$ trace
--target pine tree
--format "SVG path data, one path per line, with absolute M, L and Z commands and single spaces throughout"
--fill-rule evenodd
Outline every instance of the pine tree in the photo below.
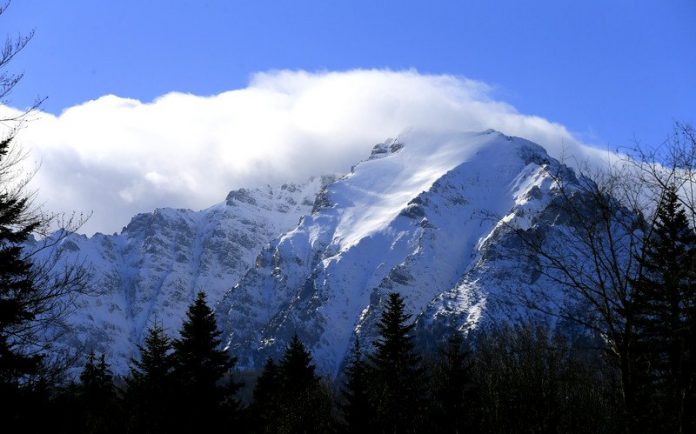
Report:
M 648 378 L 647 393 L 653 392 L 652 401 L 644 404 L 646 408 L 655 410 L 649 417 L 659 424 L 655 429 L 681 433 L 686 429 L 685 418 L 693 419 L 693 410 L 686 408 L 687 402 L 692 402 L 696 378 L 693 367 L 696 307 L 696 282 L 693 265 L 696 258 L 696 236 L 680 203 L 676 187 L 671 186 L 666 189 L 659 205 L 650 235 L 644 241 L 642 257 L 638 258 L 641 269 L 640 278 L 634 283 L 635 291 L 634 297 L 635 329 L 638 342 L 638 352 L 642 355 Z M 692 430 L 696 427 L 687 423 Z
M 174 373 L 177 386 L 177 395 L 181 400 L 178 415 L 184 419 L 179 422 L 179 428 L 186 432 L 211 430 L 237 417 L 239 402 L 233 397 L 240 386 L 230 378 L 231 370 L 236 363 L 236 358 L 232 358 L 221 347 L 220 330 L 218 330 L 213 311 L 207 306 L 204 292 L 199 292 L 196 299 L 189 308 L 179 338 L 173 342 L 175 365 Z
M 268 402 L 274 400 L 280 389 L 278 366 L 275 363 L 272 358 L 268 357 L 260 375 L 257 380 L 253 393 L 253 401 L 256 403 Z
M 409 323 L 410 315 L 406 314 L 403 298 L 397 293 L 390 293 L 385 310 L 378 324 L 380 336 L 374 344 L 375 352 L 370 358 L 372 366 L 372 388 L 371 395 L 377 414 L 377 428 L 379 432 L 400 433 L 420 432 L 423 410 L 423 373 L 420 358 L 415 351 L 412 333 L 416 324 Z
M 256 382 L 253 392 L 252 403 L 248 409 L 250 422 L 254 432 L 271 434 L 278 432 L 277 428 L 280 408 L 280 377 L 279 370 L 273 359 L 269 357 L 266 362 L 261 373 Z
M 319 380 L 315 373 L 315 366 L 313 365 L 311 356 L 297 335 L 294 335 L 284 354 L 279 367 L 282 389 L 289 394 L 296 394 L 302 392 L 316 383 Z
M 345 428 L 347 433 L 363 434 L 369 432 L 374 422 L 374 412 L 371 403 L 369 402 L 367 370 L 367 366 L 363 356 L 358 337 L 356 339 L 352 354 L 352 358 L 347 367 L 345 372 L 346 380 L 342 395 L 343 395 L 343 403 L 342 408 Z
M 144 346 L 140 347 L 140 360 L 133 360 L 130 376 L 127 380 L 127 398 L 130 416 L 129 431 L 146 434 L 165 433 L 172 431 L 171 417 L 172 393 L 174 392 L 173 377 L 174 362 L 171 341 L 166 335 L 161 325 L 155 324 L 149 331 L 145 339 Z
M 433 399 L 435 403 L 433 411 L 433 423 L 435 427 L 434 431 L 442 433 L 453 433 L 476 432 L 477 423 L 474 411 L 479 404 L 475 385 L 471 377 L 472 361 L 469 352 L 464 350 L 464 342 L 461 332 L 453 330 L 450 335 L 445 346 L 441 351 L 439 363 L 436 367 L 433 382 Z
M 28 354 L 21 349 L 22 330 L 28 329 L 27 325 L 35 319 L 40 306 L 40 290 L 36 287 L 32 274 L 32 266 L 22 253 L 22 245 L 36 229 L 42 225 L 42 220 L 30 211 L 30 200 L 23 188 L 26 184 L 25 174 L 18 170 L 21 155 L 13 151 L 13 142 L 16 132 L 24 120 L 27 113 L 0 118 L 0 125 L 2 132 L 0 139 L 0 404 L 6 415 L 13 415 L 12 407 L 19 395 L 18 384 L 28 376 L 35 374 L 40 364 L 40 358 L 36 355 Z M 0 97 L 4 101 L 21 79 L 23 74 L 13 74 L 6 69 L 8 65 L 26 46 L 32 38 L 33 32 L 27 35 L 19 35 L 5 38 L 0 56 Z M 0 9 L 0 16 L 7 10 L 8 3 L 3 3 Z
M 288 346 L 279 365 L 279 378 L 281 387 L 280 400 L 280 415 L 277 428 L 279 433 L 297 434 L 304 433 L 330 433 L 333 429 L 332 399 L 330 395 L 316 374 L 311 355 L 297 335 L 295 335 Z
M 23 379 L 37 373 L 41 360 L 38 355 L 25 353 L 21 347 L 22 342 L 17 339 L 17 332 L 35 319 L 36 312 L 34 298 L 39 294 L 32 278 L 32 267 L 30 262 L 23 257 L 21 245 L 40 224 L 36 221 L 25 218 L 28 211 L 28 198 L 15 193 L 9 184 L 10 180 L 5 179 L 4 165 L 9 153 L 12 137 L 0 140 L 0 404 L 12 419 L 22 411 L 19 398 L 25 394 L 19 390 Z
M 81 432 L 91 434 L 115 432 L 119 432 L 118 425 L 118 412 L 115 389 L 111 372 L 103 354 L 97 361 L 95 353 L 90 353 L 85 366 L 79 378 L 80 382 L 77 393 L 82 413 L 81 423 Z
M 21 153 L 13 144 L 14 129 L 11 133 L 0 139 L 0 406 L 5 417 L 4 429 L 8 432 L 27 431 L 29 425 L 38 423 L 35 416 L 36 402 L 46 402 L 47 391 L 46 378 L 56 376 L 61 368 L 61 360 L 47 360 L 46 355 L 51 355 L 41 333 L 63 325 L 60 319 L 68 310 L 74 293 L 86 291 L 88 277 L 87 270 L 78 263 L 61 262 L 58 268 L 58 255 L 52 255 L 36 262 L 37 253 L 53 247 L 76 227 L 71 224 L 34 245 L 32 253 L 26 250 L 33 233 L 41 233 L 57 221 L 41 213 L 31 205 L 31 196 L 24 189 L 29 179 L 20 171 Z M 13 46 L 7 39 L 4 53 L 0 53 L 0 94 L 7 90 L 7 75 L 2 72 L 2 66 L 13 57 L 20 46 Z M 0 126 L 7 127 L 5 123 L 9 119 L 0 119 Z M 13 121 L 21 124 L 22 115 Z M 0 16 L 4 11 L 5 3 L 0 9 Z
M 46 362 L 46 343 L 39 334 L 55 325 L 61 325 L 60 317 L 66 313 L 73 293 L 85 290 L 87 279 L 87 269 L 78 264 L 63 262 L 57 267 L 57 255 L 52 255 L 39 261 L 32 261 L 32 256 L 38 252 L 52 247 L 75 227 L 66 228 L 51 238 L 38 243 L 33 252 L 25 250 L 33 234 L 47 229 L 54 220 L 31 205 L 31 194 L 23 190 L 29 179 L 20 169 L 22 152 L 13 146 L 14 128 L 10 128 L 10 134 L 0 139 L 0 405 L 4 418 L 3 427 L 6 432 L 26 432 L 30 426 L 44 421 L 35 418 L 36 402 L 47 402 L 46 378 L 55 376 L 60 368 L 60 360 L 53 366 Z M 1 69 L 28 40 L 14 45 L 9 38 L 0 57 L 0 94 L 5 94 L 16 82 Z M 7 122 L 21 124 L 21 115 L 16 120 L 0 119 L 0 127 L 8 127 Z M 5 11 L 4 4 L 0 8 L 0 16 Z

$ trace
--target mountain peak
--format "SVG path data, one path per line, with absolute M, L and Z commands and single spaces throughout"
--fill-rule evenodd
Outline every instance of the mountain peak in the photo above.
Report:
M 154 316 L 173 334 L 178 330 L 186 309 L 197 291 L 205 290 L 214 306 L 230 349 L 244 367 L 257 367 L 268 355 L 276 356 L 296 333 L 312 351 L 319 369 L 335 375 L 357 333 L 365 343 L 371 342 L 386 293 L 396 291 L 404 295 L 409 311 L 431 322 L 456 320 L 461 327 L 476 325 L 487 307 L 487 295 L 509 285 L 509 277 L 526 269 L 518 264 L 502 262 L 492 269 L 501 241 L 500 222 L 489 216 L 522 217 L 533 223 L 535 213 L 543 212 L 553 194 L 547 165 L 563 166 L 548 156 L 543 148 L 526 140 L 492 130 L 436 136 L 414 132 L 375 145 L 370 155 L 344 176 L 317 176 L 301 184 L 232 189 L 223 202 L 200 211 L 164 208 L 135 216 L 121 234 L 80 237 L 71 235 L 61 252 L 67 258 L 84 257 L 94 270 L 94 286 L 103 290 L 99 297 L 80 297 L 79 308 L 68 321 L 75 331 L 56 343 L 71 348 L 85 348 L 107 353 L 116 372 L 123 373 Z
M 454 134 L 437 138 L 412 134 L 377 145 L 369 159 L 361 162 L 347 175 L 326 186 L 319 195 L 322 202 L 292 230 L 275 240 L 260 254 L 256 268 L 250 270 L 234 288 L 227 292 L 218 306 L 230 347 L 245 365 L 255 366 L 268 356 L 277 356 L 289 339 L 296 334 L 312 349 L 319 367 L 327 373 L 336 374 L 357 332 L 367 344 L 375 337 L 375 326 L 385 294 L 392 291 L 402 292 L 410 312 L 425 313 L 441 294 L 453 289 L 478 262 L 480 251 L 497 227 L 497 222 L 483 215 L 506 215 L 521 204 L 520 195 L 535 187 L 540 191 L 526 197 L 525 207 L 534 210 L 531 201 L 543 208 L 548 193 L 546 165 L 555 163 L 541 147 L 523 139 L 506 136 L 494 130 L 480 133 Z M 477 322 L 483 308 L 480 299 L 468 292 L 452 310 Z
M 368 160 L 372 160 L 376 159 L 383 158 L 389 155 L 397 152 L 403 148 L 403 143 L 399 142 L 398 139 L 390 138 L 381 143 L 379 143 L 374 146 L 368 159 Z

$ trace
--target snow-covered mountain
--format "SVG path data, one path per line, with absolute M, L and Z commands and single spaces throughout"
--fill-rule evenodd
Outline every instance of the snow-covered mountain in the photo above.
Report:
M 225 201 L 202 211 L 164 208 L 135 216 L 120 234 L 87 236 L 73 234 L 62 240 L 59 246 L 61 259 L 69 263 L 84 262 L 92 271 L 92 286 L 99 295 L 79 296 L 76 308 L 66 320 L 67 332 L 53 345 L 76 352 L 97 351 L 106 354 L 115 372 L 126 373 L 130 358 L 134 355 L 147 329 L 157 320 L 173 335 L 178 331 L 188 306 L 198 291 L 204 290 L 210 301 L 215 302 L 253 265 L 258 253 L 269 241 L 295 226 L 303 215 L 311 212 L 315 198 L 324 183 L 333 181 L 330 177 L 316 177 L 303 184 L 287 184 L 277 188 L 241 189 L 230 192 Z
M 543 148 L 524 139 L 508 137 L 493 131 L 481 133 L 449 136 L 424 141 L 415 134 L 402 142 L 390 142 L 376 146 L 370 159 L 355 166 L 351 173 L 322 189 L 315 212 L 304 217 L 298 226 L 275 240 L 260 255 L 256 265 L 222 299 L 216 308 L 232 350 L 245 366 L 258 366 L 266 356 L 277 356 L 295 332 L 310 347 L 319 366 L 324 372 L 337 373 L 358 333 L 366 344 L 375 339 L 375 326 L 388 292 L 397 291 L 405 296 L 408 310 L 417 315 L 421 333 L 442 326 L 475 327 L 485 312 L 494 317 L 507 314 L 488 301 L 538 277 L 533 264 L 524 263 L 523 255 L 501 254 L 500 248 L 514 249 L 508 224 L 529 224 L 542 215 L 555 191 L 551 173 L 563 173 L 571 183 L 575 176 L 547 155 Z
M 494 302 L 512 290 L 539 280 L 538 263 L 513 253 L 518 246 L 507 224 L 534 226 L 538 231 L 555 226 L 548 206 L 557 193 L 550 173 L 561 174 L 566 182 L 575 182 L 574 173 L 549 156 L 542 147 L 526 140 L 490 131 L 427 138 L 414 134 L 377 145 L 370 156 L 341 178 L 316 178 L 305 184 L 231 192 L 225 202 L 202 211 L 164 209 L 136 216 L 119 235 L 70 236 L 60 244 L 67 257 L 85 257 L 93 265 L 95 285 L 103 290 L 103 296 L 80 298 L 80 308 L 67 320 L 74 330 L 60 341 L 63 346 L 94 348 L 107 354 L 117 372 L 124 372 L 146 329 L 156 318 L 174 335 L 196 290 L 204 289 L 215 308 L 227 343 L 242 367 L 258 367 L 267 356 L 277 356 L 296 332 L 311 350 L 320 370 L 331 375 L 338 372 L 357 334 L 367 344 L 375 337 L 375 326 L 388 292 L 397 291 L 404 294 L 409 311 L 417 316 L 420 336 L 428 336 L 444 327 L 474 327 L 484 319 L 509 315 Z

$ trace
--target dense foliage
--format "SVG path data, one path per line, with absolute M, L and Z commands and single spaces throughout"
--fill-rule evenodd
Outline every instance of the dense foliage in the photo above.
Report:
M 25 258 L 21 248 L 21 243 L 25 242 L 39 224 L 36 220 L 25 218 L 29 208 L 28 197 L 18 194 L 9 188 L 1 170 L 10 151 L 12 136 L 0 141 L 0 182 L 2 182 L 0 190 L 0 397 L 2 406 L 21 406 L 23 397 L 19 387 L 21 383 L 37 373 L 40 363 L 40 355 L 24 350 L 21 346 L 22 340 L 20 336 L 24 327 L 36 318 L 38 307 L 37 299 L 40 295 L 40 291 L 36 286 L 32 277 L 31 263 Z M 18 408 L 11 415 L 19 412 Z
M 693 264 L 696 259 L 696 234 L 690 227 L 687 215 L 679 200 L 677 189 L 673 184 L 664 190 L 653 226 L 644 243 L 643 255 L 640 259 L 641 272 L 635 284 L 634 304 L 635 344 L 636 425 L 656 431 L 669 432 L 694 432 L 696 428 L 696 317 L 696 269 Z
M 52 431 L 76 433 L 181 433 L 218 431 L 247 433 L 466 433 L 546 432 L 551 433 L 688 432 L 694 427 L 694 324 L 696 300 L 693 289 L 693 268 L 696 239 L 672 188 L 661 201 L 652 230 L 646 232 L 639 279 L 633 282 L 631 357 L 631 383 L 634 388 L 631 401 L 626 400 L 626 379 L 603 336 L 559 322 L 517 322 L 513 325 L 498 324 L 467 332 L 453 329 L 440 339 L 439 352 L 420 353 L 414 342 L 414 324 L 400 293 L 387 294 L 377 328 L 380 336 L 372 343 L 355 342 L 346 366 L 337 379 L 322 378 L 316 370 L 311 354 L 296 335 L 278 360 L 268 359 L 253 385 L 249 383 L 250 396 L 242 400 L 235 359 L 223 348 L 214 315 L 201 292 L 190 307 L 177 339 L 170 339 L 160 325 L 153 325 L 127 378 L 114 378 L 103 355 L 90 354 L 77 382 L 66 384 L 14 380 L 14 396 L 21 405 L 7 407 L 9 433 L 20 420 L 23 428 L 45 429 L 50 419 Z M 28 417 L 38 411 L 47 418 Z M 39 369 L 41 360 L 36 359 L 33 369 Z
M 158 325 L 152 327 L 128 378 L 113 378 L 103 356 L 90 355 L 77 383 L 52 388 L 45 408 L 57 416 L 51 429 L 58 432 L 85 433 L 120 432 L 144 433 L 211 432 L 285 433 L 378 432 L 400 433 L 531 432 L 622 432 L 624 424 L 616 374 L 593 338 L 567 336 L 543 324 L 500 326 L 467 335 L 453 329 L 437 354 L 418 354 L 411 340 L 412 326 L 400 295 L 390 294 L 380 325 L 381 337 L 366 354 L 357 342 L 343 374 L 334 383 L 317 375 L 310 353 L 296 335 L 278 362 L 269 358 L 256 380 L 249 402 L 238 402 L 239 384 L 232 379 L 234 361 L 221 350 L 213 317 L 202 295 L 192 304 L 179 338 L 172 342 Z

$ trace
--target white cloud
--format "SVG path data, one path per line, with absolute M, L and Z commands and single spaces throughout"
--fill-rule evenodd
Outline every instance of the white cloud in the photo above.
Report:
M 521 136 L 540 143 L 557 156 L 568 149 L 587 151 L 563 126 L 538 117 L 520 114 L 512 106 L 491 98 L 491 89 L 484 83 L 446 75 L 423 75 L 413 71 L 357 70 L 345 72 L 308 73 L 299 71 L 281 71 L 256 74 L 245 88 L 205 97 L 172 92 L 148 103 L 109 95 L 68 108 L 58 116 L 42 113 L 20 133 L 18 139 L 31 153 L 32 158 L 41 162 L 34 184 L 47 208 L 62 211 L 94 211 L 84 231 L 116 232 L 136 213 L 162 206 L 204 208 L 222 200 L 230 189 L 267 183 L 273 184 L 303 180 L 314 174 L 344 172 L 367 155 L 375 143 L 410 130 L 436 133 L 496 129 L 507 134 Z

